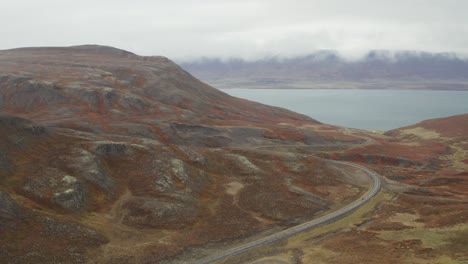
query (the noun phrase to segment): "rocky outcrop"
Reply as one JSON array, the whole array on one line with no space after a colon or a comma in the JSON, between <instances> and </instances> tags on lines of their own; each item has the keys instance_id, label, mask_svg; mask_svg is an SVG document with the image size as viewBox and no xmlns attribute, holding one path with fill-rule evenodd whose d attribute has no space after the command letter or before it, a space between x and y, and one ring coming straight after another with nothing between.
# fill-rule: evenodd
<instances>
[{"instance_id":1,"label":"rocky outcrop","mask_svg":"<svg viewBox=\"0 0 468 264\"><path fill-rule=\"evenodd\" d=\"M46 235L59 236L65 238L70 241L74 241L79 242L85 237L89 241L90 245L97 245L108 242L107 238L102 235L94 230L86 226L74 222L70 222L62 221L49 217L42 217L41 222L44 226L43 234Z\"/></svg>"},{"instance_id":2,"label":"rocky outcrop","mask_svg":"<svg viewBox=\"0 0 468 264\"><path fill-rule=\"evenodd\" d=\"M60 206L65 209L73 211L79 211L83 209L85 205L86 199L86 192L83 184L74 177L68 175L63 177L61 181L62 185L68 188L62 191L58 191L53 194L53 201Z\"/></svg>"},{"instance_id":3,"label":"rocky outcrop","mask_svg":"<svg viewBox=\"0 0 468 264\"><path fill-rule=\"evenodd\" d=\"M153 130L148 126L140 124L132 123L125 123L121 124L118 124L112 125L112 131L114 131L119 134L122 134L134 137L142 137L160 140L159 136L155 134Z\"/></svg>"},{"instance_id":4,"label":"rocky outcrop","mask_svg":"<svg viewBox=\"0 0 468 264\"><path fill-rule=\"evenodd\" d=\"M195 223L200 216L201 212L193 202L170 202L154 198L135 197L128 201L123 207L127 212L123 218L123 223L127 225L139 228L146 228L150 227L154 228L175 229L183 229Z\"/></svg>"},{"instance_id":5,"label":"rocky outcrop","mask_svg":"<svg viewBox=\"0 0 468 264\"><path fill-rule=\"evenodd\" d=\"M233 161L236 165L235 164L236 169L240 175L248 175L257 174L263 172L259 168L246 157L241 155L233 154L228 154L224 156Z\"/></svg>"},{"instance_id":6,"label":"rocky outcrop","mask_svg":"<svg viewBox=\"0 0 468 264\"><path fill-rule=\"evenodd\" d=\"M114 156L123 156L127 155L130 151L128 144L121 142L98 142L95 148L95 152L99 155L104 156L116 157Z\"/></svg>"},{"instance_id":7,"label":"rocky outcrop","mask_svg":"<svg viewBox=\"0 0 468 264\"><path fill-rule=\"evenodd\" d=\"M42 202L50 204L54 204L69 211L77 212L82 210L86 207L86 203L88 198L88 192L85 185L80 180L73 176L71 176L55 168L47 168L40 171L33 175L26 178L22 191L27 195Z\"/></svg>"},{"instance_id":8,"label":"rocky outcrop","mask_svg":"<svg viewBox=\"0 0 468 264\"><path fill-rule=\"evenodd\" d=\"M51 82L20 78L12 76L2 82L2 93L4 97L8 97L8 101L5 101L3 105L21 112L28 112L35 111L43 107L53 107L62 104L70 103L69 99L61 93L60 88Z\"/></svg>"},{"instance_id":9,"label":"rocky outcrop","mask_svg":"<svg viewBox=\"0 0 468 264\"><path fill-rule=\"evenodd\" d=\"M5 127L11 127L18 128L23 127L28 124L31 124L32 122L31 120L17 116L12 115L0 114L0 126Z\"/></svg>"},{"instance_id":10,"label":"rocky outcrop","mask_svg":"<svg viewBox=\"0 0 468 264\"><path fill-rule=\"evenodd\" d=\"M177 158L167 158L162 157L158 158L154 158L145 168L144 175L138 179L130 179L130 189L133 194L139 196L151 196L156 195L159 197L168 197L177 199L194 200L194 196L199 194L206 190L209 185L210 177L205 171L192 166Z\"/></svg>"},{"instance_id":11,"label":"rocky outcrop","mask_svg":"<svg viewBox=\"0 0 468 264\"><path fill-rule=\"evenodd\" d=\"M66 168L71 171L74 175L83 179L97 186L101 189L106 192L110 192L114 189L115 185L114 181L108 174L101 160L97 157L91 153L83 149L76 148L71 151L70 155L65 155L59 158L59 162Z\"/></svg>"},{"instance_id":12,"label":"rocky outcrop","mask_svg":"<svg viewBox=\"0 0 468 264\"><path fill-rule=\"evenodd\" d=\"M189 160L192 162L197 163L202 165L206 165L207 160L206 157L194 150L188 147L182 146L178 146L178 150Z\"/></svg>"},{"instance_id":13,"label":"rocky outcrop","mask_svg":"<svg viewBox=\"0 0 468 264\"><path fill-rule=\"evenodd\" d=\"M14 220L18 218L20 214L20 208L16 201L11 198L9 194L3 191L0 191L0 222L2 222L8 220Z\"/></svg>"},{"instance_id":14,"label":"rocky outcrop","mask_svg":"<svg viewBox=\"0 0 468 264\"><path fill-rule=\"evenodd\" d=\"M34 136L39 136L43 135L47 133L47 128L44 126L33 122L29 119L11 115L0 114L0 128L11 130L16 130L17 133L23 133Z\"/></svg>"},{"instance_id":15,"label":"rocky outcrop","mask_svg":"<svg viewBox=\"0 0 468 264\"><path fill-rule=\"evenodd\" d=\"M13 170L13 165L10 159L5 151L0 150L0 175L1 177L5 177L9 176L12 172Z\"/></svg>"}]
</instances>

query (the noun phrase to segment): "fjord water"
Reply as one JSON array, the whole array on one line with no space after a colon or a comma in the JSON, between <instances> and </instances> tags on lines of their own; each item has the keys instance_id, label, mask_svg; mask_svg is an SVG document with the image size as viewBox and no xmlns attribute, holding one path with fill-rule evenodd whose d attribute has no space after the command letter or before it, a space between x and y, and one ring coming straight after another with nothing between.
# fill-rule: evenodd
<instances>
[{"instance_id":1,"label":"fjord water","mask_svg":"<svg viewBox=\"0 0 468 264\"><path fill-rule=\"evenodd\" d=\"M417 123L423 120L461 114L468 113L468 91L445 91L423 90L370 90L354 89L348 90L340 89L222 89L227 93L234 96L262 103L281 107L310 116L318 121L335 125L370 130L388 130Z\"/></svg>"}]
</instances>

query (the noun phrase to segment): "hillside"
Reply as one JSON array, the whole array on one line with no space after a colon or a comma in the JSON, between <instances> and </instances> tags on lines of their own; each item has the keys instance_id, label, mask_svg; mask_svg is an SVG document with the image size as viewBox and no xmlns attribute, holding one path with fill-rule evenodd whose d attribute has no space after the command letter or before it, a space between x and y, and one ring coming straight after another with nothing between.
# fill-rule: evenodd
<instances>
[{"instance_id":1,"label":"hillside","mask_svg":"<svg viewBox=\"0 0 468 264\"><path fill-rule=\"evenodd\" d=\"M384 135L326 125L294 112L232 97L200 81L165 57L145 57L111 47L87 45L74 47L28 48L0 51L0 263L192 263L203 256L249 239L278 231L335 210L357 199L369 189L370 181L356 170L328 161L334 159L349 161L368 166L386 177L385 199L376 201L383 209L378 212L369 210L367 217L385 216L363 232L368 236L380 236L377 230L396 228L387 218L400 211L427 215L427 228L448 228L454 233L447 245L455 245L450 249L435 246L431 254L456 260L464 257L458 247L466 229L464 217L468 217L466 207L466 116L424 122L413 127L388 132ZM227 263L252 263L266 254L262 253ZM415 198L434 205L423 212L412 203ZM357 232L355 227L338 231L328 239L340 239L348 232ZM425 250L410 256L422 261L432 258ZM337 247L328 249L341 255L343 243L327 242ZM304 248L294 248L305 257L312 257L306 243ZM409 256L396 251L389 260ZM399 243L381 242L386 247L396 249ZM268 251L270 256L289 250L283 247L277 251ZM360 242L364 236L353 233ZM369 254L356 251L361 257ZM446 215L445 206L451 207Z\"/></svg>"},{"instance_id":2,"label":"hillside","mask_svg":"<svg viewBox=\"0 0 468 264\"><path fill-rule=\"evenodd\" d=\"M347 130L348 134L366 139L365 143L344 149L323 151L315 155L361 164L378 172L385 180L384 192L376 197L371 204L342 219L328 225L311 230L277 243L230 258L221 263L237 264L246 263L325 263L329 264L356 263L441 263L449 263L464 264L468 258L466 249L468 229L467 221L468 217L467 203L468 193L468 163L467 156L468 114L429 120L407 127L389 131L384 134L372 134L354 130ZM309 152L302 148L294 150L304 154Z\"/></svg>"},{"instance_id":3,"label":"hillside","mask_svg":"<svg viewBox=\"0 0 468 264\"><path fill-rule=\"evenodd\" d=\"M447 90L468 90L468 61L447 53L432 53L407 51L393 52L382 50L370 52L360 59L350 60L344 58L332 51L320 51L306 56L291 58L267 58L259 60L247 61L240 59L219 60L215 58L211 59L207 58L189 62L182 62L181 66L202 80L218 88L296 88L303 89L312 88L316 89L320 88L393 89L424 89Z\"/></svg>"},{"instance_id":4,"label":"hillside","mask_svg":"<svg viewBox=\"0 0 468 264\"><path fill-rule=\"evenodd\" d=\"M2 215L1 262L9 262L21 256L21 263L45 263L52 259L57 262L86 262L99 256L99 263L125 263L129 258L139 262L167 257L194 246L237 239L279 225L290 225L343 202L359 193L359 186L354 187L334 166L313 157L244 151L243 146L347 143L318 136L312 129L295 129L300 125L323 126L310 118L285 110L231 97L199 81L165 57L143 57L110 47L94 46L78 46L65 48L30 48L0 51L0 119L1 202L6 208ZM316 183L345 191L343 196L325 195L317 188ZM27 241L21 238L30 233ZM327 177L323 179L322 172L327 172Z\"/></svg>"}]
</instances>

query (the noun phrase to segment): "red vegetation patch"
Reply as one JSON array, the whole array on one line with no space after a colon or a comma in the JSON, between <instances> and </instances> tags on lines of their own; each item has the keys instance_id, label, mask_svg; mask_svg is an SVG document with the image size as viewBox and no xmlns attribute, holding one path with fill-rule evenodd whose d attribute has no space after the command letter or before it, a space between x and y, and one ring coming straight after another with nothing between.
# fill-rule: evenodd
<instances>
[{"instance_id":1,"label":"red vegetation patch","mask_svg":"<svg viewBox=\"0 0 468 264\"><path fill-rule=\"evenodd\" d=\"M321 131L319 130L315 132L320 136L324 138L333 140L337 141L352 142L356 142L363 141L363 139L362 138L357 136L344 134L335 130L337 129L335 127L333 130Z\"/></svg>"},{"instance_id":2,"label":"red vegetation patch","mask_svg":"<svg viewBox=\"0 0 468 264\"><path fill-rule=\"evenodd\" d=\"M304 141L307 137L301 132L296 129L288 128L274 128L276 129L272 129L266 130L264 132L264 137L272 139L278 139L286 141L286 140L291 141Z\"/></svg>"},{"instance_id":3,"label":"red vegetation patch","mask_svg":"<svg viewBox=\"0 0 468 264\"><path fill-rule=\"evenodd\" d=\"M468 137L468 114L464 114L462 115L458 115L445 118L426 120L413 126L408 127L408 128L421 126L425 128L437 131L441 136L450 138L459 139Z\"/></svg>"},{"instance_id":4,"label":"red vegetation patch","mask_svg":"<svg viewBox=\"0 0 468 264\"><path fill-rule=\"evenodd\" d=\"M349 150L345 151L345 153L350 154L366 154L386 156L395 157L400 157L417 162L426 163L431 162L431 159L437 159L441 155L448 154L450 150L447 145L440 142L432 141L427 144L418 147L404 145L392 142L381 141L376 144L368 145L361 148L353 148Z\"/></svg>"}]
</instances>

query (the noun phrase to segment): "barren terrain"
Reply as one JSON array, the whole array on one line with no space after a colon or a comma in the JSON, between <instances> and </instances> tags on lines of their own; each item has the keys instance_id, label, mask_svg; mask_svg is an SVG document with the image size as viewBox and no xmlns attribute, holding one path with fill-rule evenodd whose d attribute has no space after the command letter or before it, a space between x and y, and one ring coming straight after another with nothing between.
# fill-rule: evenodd
<instances>
[{"instance_id":1,"label":"barren terrain","mask_svg":"<svg viewBox=\"0 0 468 264\"><path fill-rule=\"evenodd\" d=\"M283 263L321 263L398 263L461 263L466 260L467 206L467 115L423 122L414 126L379 134L327 125L293 112L232 97L201 82L164 57L144 57L110 47L96 46L76 46L65 48L32 48L0 51L0 263L192 263L205 256L316 218L353 202L369 189L369 180L356 170L330 162L330 159L348 161L369 167L383 176L385 181L384 191L363 207L342 219L269 246L221 261L225 263Z\"/></svg>"}]
</instances>

